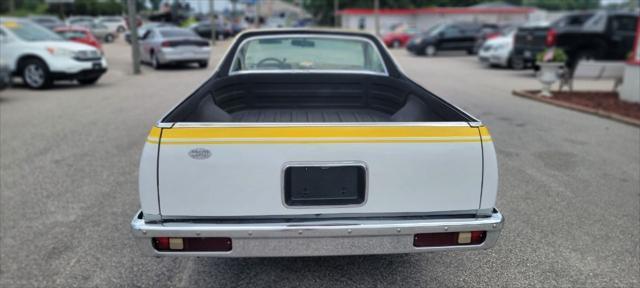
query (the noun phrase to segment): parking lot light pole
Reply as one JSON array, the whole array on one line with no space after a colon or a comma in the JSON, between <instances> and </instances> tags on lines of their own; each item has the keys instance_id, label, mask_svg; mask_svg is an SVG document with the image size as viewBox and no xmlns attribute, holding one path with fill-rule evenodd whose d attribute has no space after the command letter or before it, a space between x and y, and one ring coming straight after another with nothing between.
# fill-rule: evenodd
<instances>
[{"instance_id":1,"label":"parking lot light pole","mask_svg":"<svg viewBox=\"0 0 640 288\"><path fill-rule=\"evenodd\" d=\"M136 0L127 0L128 12L128 18L131 41L133 72L133 74L140 74L141 70L140 69L140 50L139 48L137 22Z\"/></svg>"},{"instance_id":2,"label":"parking lot light pole","mask_svg":"<svg viewBox=\"0 0 640 288\"><path fill-rule=\"evenodd\" d=\"M338 9L339 11L339 0L334 0L333 6L334 12L334 26L337 27L339 26Z\"/></svg>"},{"instance_id":3,"label":"parking lot light pole","mask_svg":"<svg viewBox=\"0 0 640 288\"><path fill-rule=\"evenodd\" d=\"M378 0L374 0L374 21L375 31L375 35L378 36L380 35L380 10L379 12L380 6L380 1Z\"/></svg>"},{"instance_id":4,"label":"parking lot light pole","mask_svg":"<svg viewBox=\"0 0 640 288\"><path fill-rule=\"evenodd\" d=\"M211 27L211 45L214 46L215 44L217 35L216 34L216 27L215 10L214 1L216 0L210 0L209 3L209 8L211 15L210 21Z\"/></svg>"}]
</instances>

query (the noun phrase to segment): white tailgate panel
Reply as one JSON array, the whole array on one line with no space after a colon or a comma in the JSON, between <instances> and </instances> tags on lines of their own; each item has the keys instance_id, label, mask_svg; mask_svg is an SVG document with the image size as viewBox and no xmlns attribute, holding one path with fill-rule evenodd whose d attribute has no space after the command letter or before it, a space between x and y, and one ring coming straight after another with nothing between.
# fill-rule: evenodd
<instances>
[{"instance_id":1,"label":"white tailgate panel","mask_svg":"<svg viewBox=\"0 0 640 288\"><path fill-rule=\"evenodd\" d=\"M477 142L458 142L454 143L378 143L250 144L207 144L161 145L159 168L159 184L160 208L162 216L235 216L352 213L428 212L474 210L479 208L482 164L481 144ZM357 207L288 208L283 205L282 177L283 164L294 161L364 161L368 168L368 189L365 203ZM189 151L195 148L205 148L211 151L209 159L197 160L190 157Z\"/></svg>"}]
</instances>

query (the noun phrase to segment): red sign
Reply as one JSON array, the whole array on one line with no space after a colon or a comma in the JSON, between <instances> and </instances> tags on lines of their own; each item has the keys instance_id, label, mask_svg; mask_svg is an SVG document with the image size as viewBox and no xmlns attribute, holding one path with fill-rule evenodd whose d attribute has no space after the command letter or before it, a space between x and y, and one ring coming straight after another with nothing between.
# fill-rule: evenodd
<instances>
[{"instance_id":1,"label":"red sign","mask_svg":"<svg viewBox=\"0 0 640 288\"><path fill-rule=\"evenodd\" d=\"M637 22L637 28L635 36L635 42L633 52L628 62L630 64L640 65L640 18Z\"/></svg>"}]
</instances>

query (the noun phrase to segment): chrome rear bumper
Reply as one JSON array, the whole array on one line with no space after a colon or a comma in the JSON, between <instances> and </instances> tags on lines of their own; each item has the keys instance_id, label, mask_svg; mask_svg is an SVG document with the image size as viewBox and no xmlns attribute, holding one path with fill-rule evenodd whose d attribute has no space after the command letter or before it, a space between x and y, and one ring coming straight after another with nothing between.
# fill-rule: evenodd
<instances>
[{"instance_id":1,"label":"chrome rear bumper","mask_svg":"<svg viewBox=\"0 0 640 288\"><path fill-rule=\"evenodd\" d=\"M438 251L487 249L495 246L504 222L502 214L495 209L491 216L478 218L423 220L392 219L388 220L321 220L310 222L219 224L207 223L174 222L166 223L146 223L143 219L141 211L137 213L131 223L132 232L143 252L148 255L181 256L244 257L267 257L314 256L408 253ZM151 237L228 237L232 239L233 250L226 252L161 252L154 249L151 242ZM462 231L487 231L485 241L477 245L428 247L413 247L414 235L418 233L457 232Z\"/></svg>"}]
</instances>

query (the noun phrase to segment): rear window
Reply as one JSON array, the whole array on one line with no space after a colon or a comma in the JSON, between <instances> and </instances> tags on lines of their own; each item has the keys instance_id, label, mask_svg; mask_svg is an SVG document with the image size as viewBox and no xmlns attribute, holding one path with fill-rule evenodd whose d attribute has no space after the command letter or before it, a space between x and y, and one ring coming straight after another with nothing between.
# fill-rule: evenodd
<instances>
[{"instance_id":1,"label":"rear window","mask_svg":"<svg viewBox=\"0 0 640 288\"><path fill-rule=\"evenodd\" d=\"M595 14L577 14L573 15L569 15L557 20L557 21L552 24L553 27L558 28L579 28L589 20Z\"/></svg>"},{"instance_id":2,"label":"rear window","mask_svg":"<svg viewBox=\"0 0 640 288\"><path fill-rule=\"evenodd\" d=\"M286 72L290 71L323 72L360 72L382 74L386 74L386 70L379 52L372 42L360 37L347 37L306 35L294 36L270 36L250 38L242 43L235 54L230 74L246 72Z\"/></svg>"},{"instance_id":3,"label":"rear window","mask_svg":"<svg viewBox=\"0 0 640 288\"><path fill-rule=\"evenodd\" d=\"M196 35L195 33L189 30L180 30L176 29L174 30L161 30L160 33L163 37L167 38L178 37L195 37Z\"/></svg>"},{"instance_id":4,"label":"rear window","mask_svg":"<svg viewBox=\"0 0 640 288\"><path fill-rule=\"evenodd\" d=\"M59 35L66 39L70 39L68 40L74 39L83 38L87 35L86 34L84 31L80 31L68 30L66 31L61 31L57 32Z\"/></svg>"}]
</instances>

